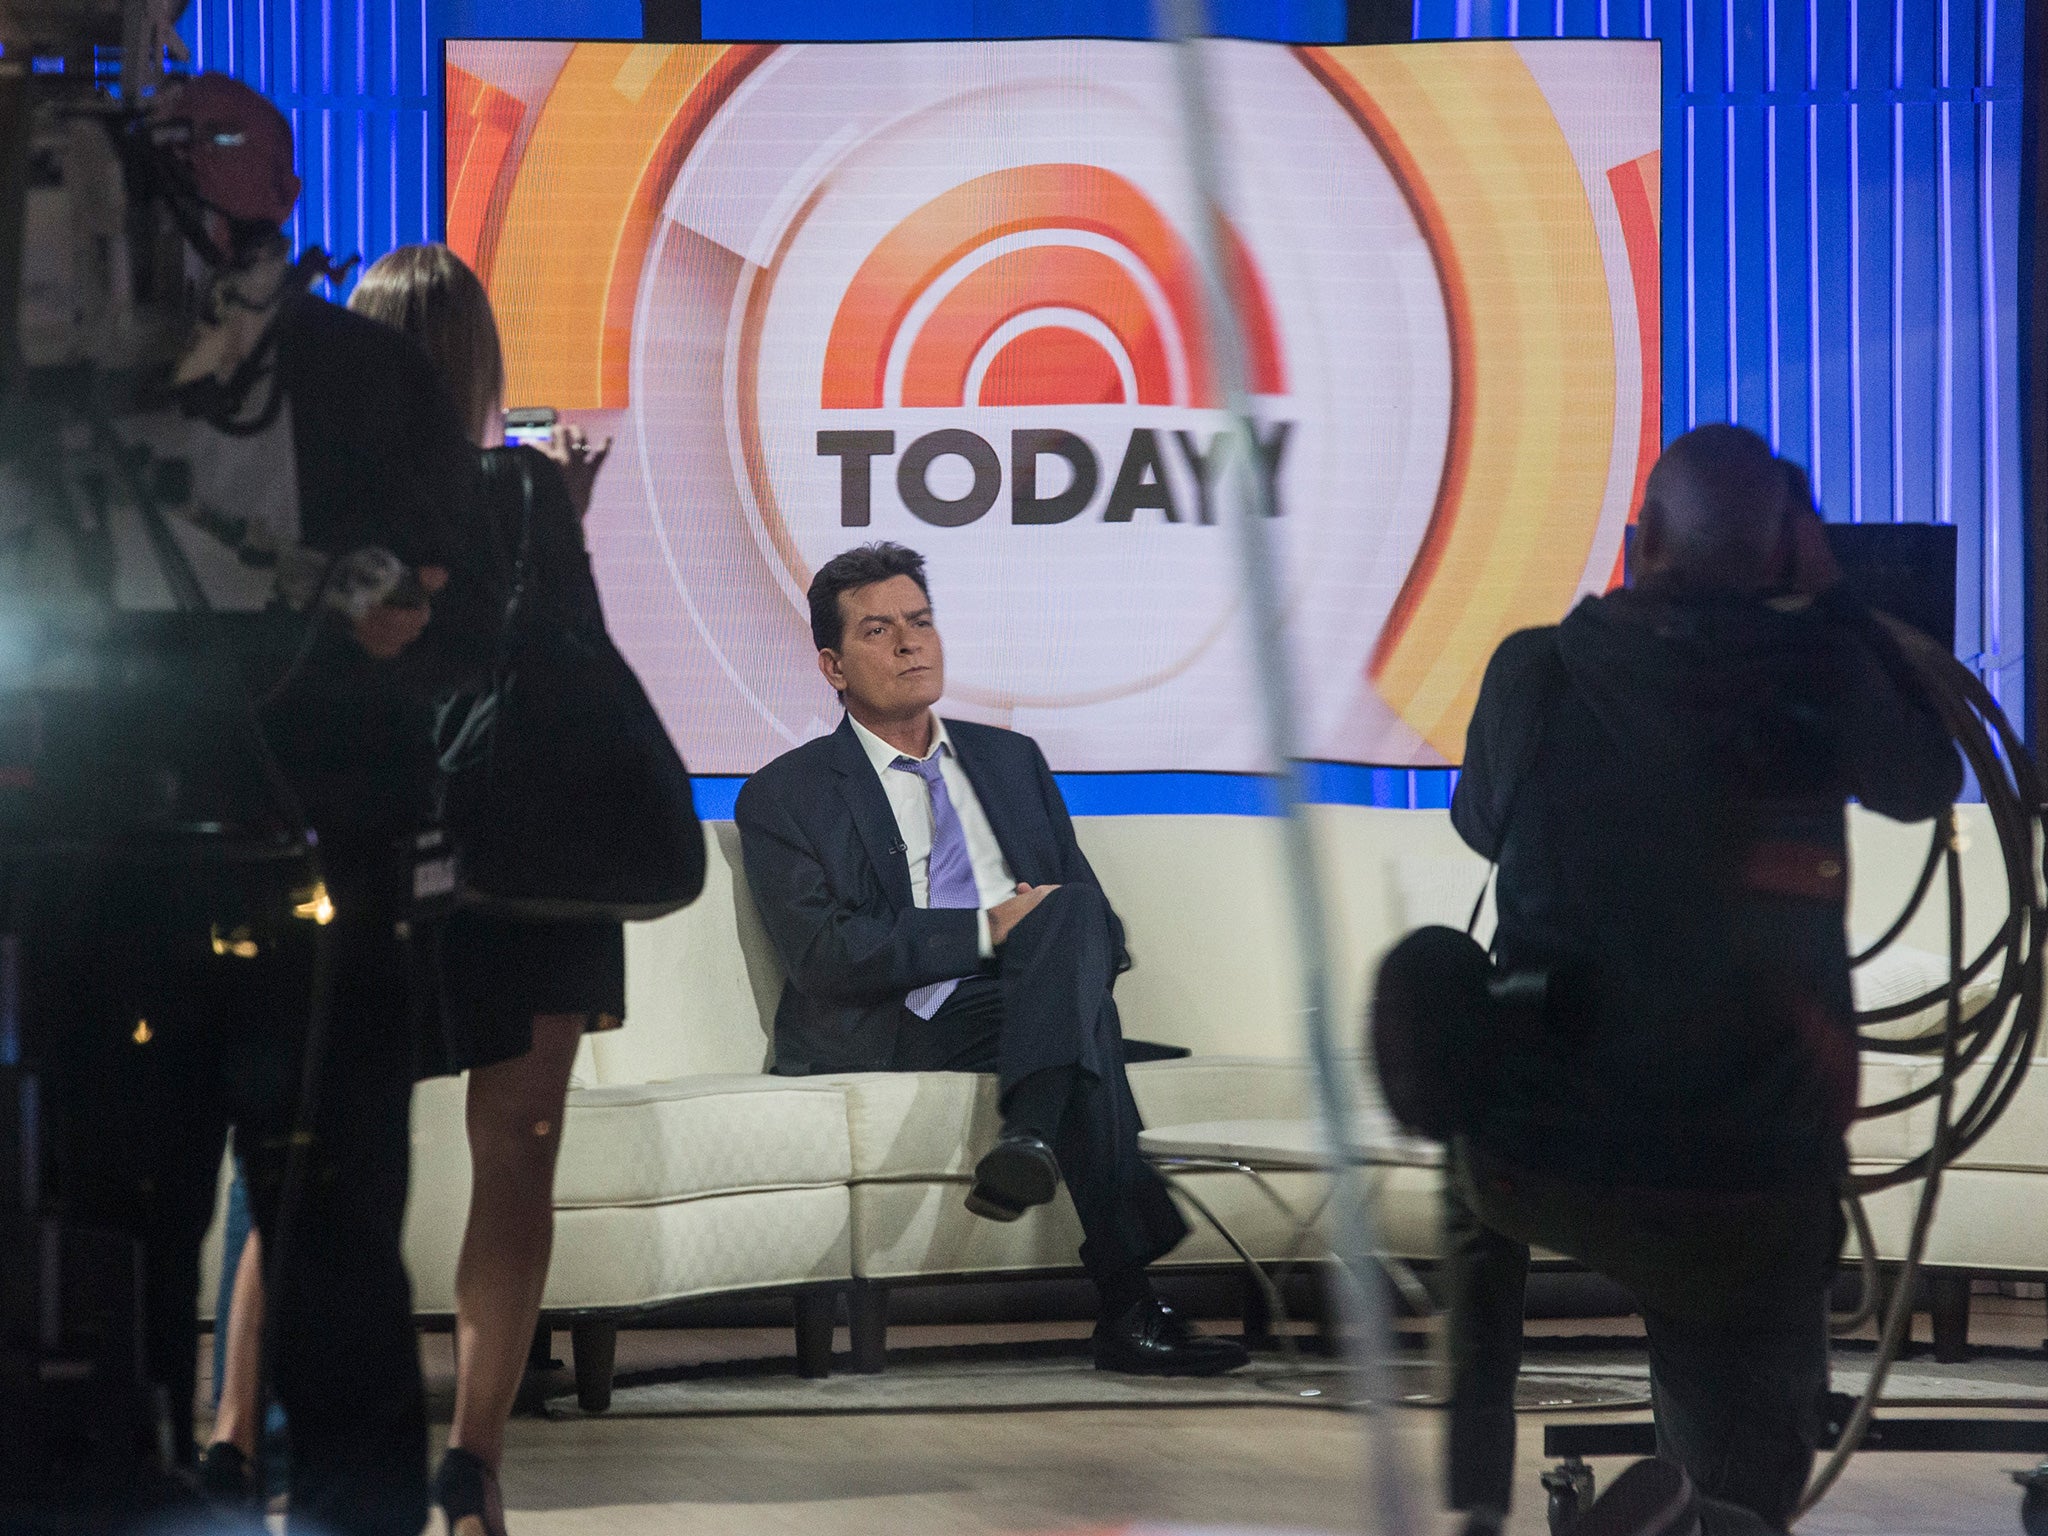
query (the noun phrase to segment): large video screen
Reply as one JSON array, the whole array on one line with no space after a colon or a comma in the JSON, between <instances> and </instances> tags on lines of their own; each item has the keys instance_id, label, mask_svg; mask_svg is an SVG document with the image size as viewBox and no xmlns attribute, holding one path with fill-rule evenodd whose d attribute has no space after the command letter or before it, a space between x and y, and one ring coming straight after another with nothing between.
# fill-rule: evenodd
<instances>
[{"instance_id":1,"label":"large video screen","mask_svg":"<svg viewBox=\"0 0 2048 1536\"><path fill-rule=\"evenodd\" d=\"M817 671L804 593L818 565L858 541L894 539L924 552L948 657L947 713L1028 731L1060 771L1263 770L1259 676L1241 595L1199 258L1199 219L1167 45L1106 41L818 45L662 45L450 42L447 54L447 237L487 282L506 345L509 407L551 406L618 441L587 526L613 630L696 772L743 773L837 723L838 705ZM1270 483L1306 754L1327 761L1415 766L1454 764L1488 655L1499 639L1613 584L1626 524L1659 440L1659 77L1655 43L1573 41L1327 48L1220 42L1210 52L1230 194L1216 221L1237 301L1258 417L1256 469Z\"/></svg>"}]
</instances>

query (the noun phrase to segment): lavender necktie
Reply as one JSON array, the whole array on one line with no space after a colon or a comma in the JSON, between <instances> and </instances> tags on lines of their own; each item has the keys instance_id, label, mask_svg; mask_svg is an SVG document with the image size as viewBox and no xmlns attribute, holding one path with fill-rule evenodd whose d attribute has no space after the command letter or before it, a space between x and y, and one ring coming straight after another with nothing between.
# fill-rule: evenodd
<instances>
[{"instance_id":1,"label":"lavender necktie","mask_svg":"<svg viewBox=\"0 0 2048 1536\"><path fill-rule=\"evenodd\" d=\"M928 789L932 815L932 839L928 865L928 908L978 909L980 897L962 824L951 799L941 771L942 752L936 752L922 761L899 755L891 765L893 769L911 772L922 778ZM906 1006L921 1018L930 1019L959 984L956 978L918 987L906 996Z\"/></svg>"}]
</instances>

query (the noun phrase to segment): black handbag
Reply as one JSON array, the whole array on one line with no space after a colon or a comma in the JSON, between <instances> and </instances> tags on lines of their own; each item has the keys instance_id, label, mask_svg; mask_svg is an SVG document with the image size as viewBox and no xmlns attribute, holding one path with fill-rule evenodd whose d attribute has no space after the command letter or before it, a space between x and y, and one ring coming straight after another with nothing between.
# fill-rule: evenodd
<instances>
[{"instance_id":1,"label":"black handbag","mask_svg":"<svg viewBox=\"0 0 2048 1536\"><path fill-rule=\"evenodd\" d=\"M525 921L638 921L659 917L689 904L702 891L706 865L704 834L694 806L689 773L639 680L603 628L602 621L574 623L543 588L550 574L536 554L534 470L521 449L483 454L487 492L516 474L520 510L507 599L492 676L486 692L453 701L442 710L440 735L443 817L461 846L463 904Z\"/></svg>"},{"instance_id":2,"label":"black handbag","mask_svg":"<svg viewBox=\"0 0 2048 1536\"><path fill-rule=\"evenodd\" d=\"M1433 924L1407 933L1384 957L1375 976L1369 1015L1369 1040L1378 1083L1389 1112L1406 1133L1445 1143L1470 1123L1475 1069L1479 1066L1489 1018L1493 962L1485 949L1468 932Z\"/></svg>"},{"instance_id":3,"label":"black handbag","mask_svg":"<svg viewBox=\"0 0 2048 1536\"><path fill-rule=\"evenodd\" d=\"M1544 1027L1550 1004L1550 973L1539 969L1506 970L1473 936L1483 909L1487 886L1483 884L1464 931L1441 925L1424 926L1405 935L1383 957L1374 979L1368 1014L1368 1042L1382 1096L1395 1121L1410 1134L1445 1143L1470 1127L1487 1094L1492 1056L1511 1035L1529 1036ZM1552 653L1536 695L1537 721L1501 819L1503 828L1510 821L1539 754L1542 717L1564 686L1561 664Z\"/></svg>"}]
</instances>

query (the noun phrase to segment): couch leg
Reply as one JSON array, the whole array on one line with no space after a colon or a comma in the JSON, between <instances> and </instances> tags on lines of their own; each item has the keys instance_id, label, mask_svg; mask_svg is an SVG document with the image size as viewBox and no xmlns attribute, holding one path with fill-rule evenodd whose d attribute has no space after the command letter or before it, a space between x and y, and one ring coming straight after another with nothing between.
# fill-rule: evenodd
<instances>
[{"instance_id":1,"label":"couch leg","mask_svg":"<svg viewBox=\"0 0 2048 1536\"><path fill-rule=\"evenodd\" d=\"M1241 1277L1241 1298L1243 1334L1246 1345L1255 1347L1269 1345L1273 1342L1273 1318L1271 1306L1264 1287L1256 1276L1246 1270Z\"/></svg>"},{"instance_id":2,"label":"couch leg","mask_svg":"<svg viewBox=\"0 0 2048 1536\"><path fill-rule=\"evenodd\" d=\"M856 1279L848 1293L848 1309L853 1372L864 1374L881 1374L885 1368L888 1300L888 1286Z\"/></svg>"},{"instance_id":3,"label":"couch leg","mask_svg":"<svg viewBox=\"0 0 2048 1536\"><path fill-rule=\"evenodd\" d=\"M1940 1363L1956 1363L1969 1359L1968 1332L1971 1299L1972 1277L1969 1271L1937 1270L1930 1275L1930 1306L1932 1317L1934 1359Z\"/></svg>"},{"instance_id":4,"label":"couch leg","mask_svg":"<svg viewBox=\"0 0 2048 1536\"><path fill-rule=\"evenodd\" d=\"M616 1325L608 1320L575 1323L571 1329L574 1374L579 1406L587 1413L600 1413L607 1410L612 1400L617 1334Z\"/></svg>"},{"instance_id":5,"label":"couch leg","mask_svg":"<svg viewBox=\"0 0 2048 1536\"><path fill-rule=\"evenodd\" d=\"M563 1362L553 1356L553 1332L546 1320L539 1321L528 1351L526 1363L515 1397L513 1412L516 1416L544 1416L554 1374L563 1369Z\"/></svg>"},{"instance_id":6,"label":"couch leg","mask_svg":"<svg viewBox=\"0 0 2048 1536\"><path fill-rule=\"evenodd\" d=\"M528 1351L527 1368L529 1372L547 1372L561 1369L561 1362L553 1357L553 1329L544 1319L537 1322L534 1336Z\"/></svg>"},{"instance_id":7,"label":"couch leg","mask_svg":"<svg viewBox=\"0 0 2048 1536\"><path fill-rule=\"evenodd\" d=\"M1897 1298L1902 1276L1897 1267L1880 1265L1877 1273L1875 1310L1872 1325L1878 1337L1881 1337ZM1911 1319L1901 1343L1900 1359L1912 1357L1920 1347L1913 1341ZM1923 1270L1921 1279L1923 1284L1927 1275Z\"/></svg>"},{"instance_id":8,"label":"couch leg","mask_svg":"<svg viewBox=\"0 0 2048 1536\"><path fill-rule=\"evenodd\" d=\"M831 1374L831 1356L837 1297L835 1288L811 1287L794 1292L795 1333L798 1376L807 1379L823 1379Z\"/></svg>"},{"instance_id":9,"label":"couch leg","mask_svg":"<svg viewBox=\"0 0 2048 1536\"><path fill-rule=\"evenodd\" d=\"M1342 1358L1345 1348L1341 1294L1342 1276L1334 1262L1316 1265L1316 1352L1327 1357Z\"/></svg>"}]
</instances>

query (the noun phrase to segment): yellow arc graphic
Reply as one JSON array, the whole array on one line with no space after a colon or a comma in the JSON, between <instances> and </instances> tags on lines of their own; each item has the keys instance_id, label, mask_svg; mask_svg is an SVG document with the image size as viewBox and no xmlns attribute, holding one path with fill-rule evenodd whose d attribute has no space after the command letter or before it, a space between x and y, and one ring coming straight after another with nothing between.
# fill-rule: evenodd
<instances>
[{"instance_id":1,"label":"yellow arc graphic","mask_svg":"<svg viewBox=\"0 0 2048 1536\"><path fill-rule=\"evenodd\" d=\"M647 237L673 172L661 162L676 150L675 132L683 107L707 77L749 51L720 45L585 45L576 46L545 100L513 184L492 269L491 298L506 325L507 392L510 403L542 401L565 408L614 407L626 404L634 296Z\"/></svg>"},{"instance_id":2,"label":"yellow arc graphic","mask_svg":"<svg viewBox=\"0 0 2048 1536\"><path fill-rule=\"evenodd\" d=\"M1571 602L1587 564L1611 465L1616 393L1612 310L1601 249L1583 182L1555 113L1512 44L1462 44L1429 48L1304 50L1304 58L1373 140L1404 190L1435 255L1450 317L1454 390L1451 440L1432 523L1370 665L1381 696L1450 762L1462 758L1464 734L1491 649L1509 631L1556 621Z\"/></svg>"}]
</instances>

